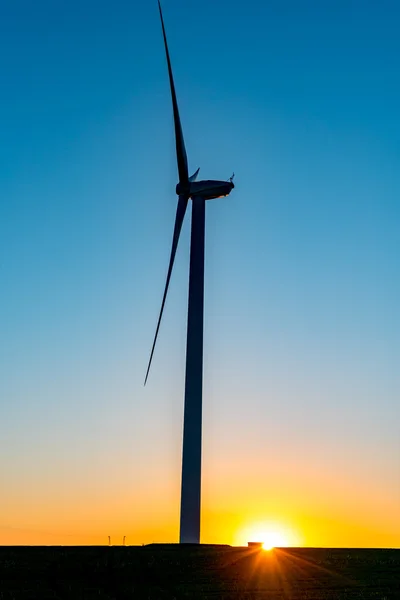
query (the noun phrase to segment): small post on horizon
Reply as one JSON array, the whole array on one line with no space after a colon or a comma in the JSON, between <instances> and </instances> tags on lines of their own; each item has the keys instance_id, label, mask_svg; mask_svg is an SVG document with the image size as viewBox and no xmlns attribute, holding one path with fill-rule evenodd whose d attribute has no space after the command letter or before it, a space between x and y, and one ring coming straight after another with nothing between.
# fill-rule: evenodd
<instances>
[{"instance_id":1,"label":"small post on horizon","mask_svg":"<svg viewBox=\"0 0 400 600\"><path fill-rule=\"evenodd\" d=\"M205 234L205 198L196 195L192 200L192 212L188 310L186 365L183 440L182 465L181 496L180 531L180 543L200 543L201 483L202 420L202 388L203 366L203 326L204 304L204 256Z\"/></svg>"}]
</instances>

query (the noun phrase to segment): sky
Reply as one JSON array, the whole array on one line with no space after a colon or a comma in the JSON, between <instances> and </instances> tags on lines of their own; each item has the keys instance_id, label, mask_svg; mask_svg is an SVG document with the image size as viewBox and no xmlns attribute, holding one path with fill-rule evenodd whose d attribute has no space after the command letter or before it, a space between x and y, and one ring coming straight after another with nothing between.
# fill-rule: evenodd
<instances>
[{"instance_id":1,"label":"sky","mask_svg":"<svg viewBox=\"0 0 400 600\"><path fill-rule=\"evenodd\" d=\"M235 172L235 188L229 197L206 203L205 319L203 421L202 542L244 544L267 531L279 531L290 546L400 547L400 277L400 156L399 3L392 1L293 1L163 0L163 9L190 168L204 178L227 179ZM149 380L143 383L164 287L176 207L177 174L168 76L156 0L2 1L0 9L0 282L0 544L106 544L110 534L114 543L137 544L178 540L189 250L190 212L186 217Z\"/></svg>"}]
</instances>

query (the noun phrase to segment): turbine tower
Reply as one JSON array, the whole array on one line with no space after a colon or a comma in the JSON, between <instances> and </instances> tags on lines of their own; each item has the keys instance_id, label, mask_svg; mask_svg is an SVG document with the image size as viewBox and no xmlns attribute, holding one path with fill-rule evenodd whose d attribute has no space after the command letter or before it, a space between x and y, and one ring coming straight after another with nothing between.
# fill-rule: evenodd
<instances>
[{"instance_id":1,"label":"turbine tower","mask_svg":"<svg viewBox=\"0 0 400 600\"><path fill-rule=\"evenodd\" d=\"M189 199L192 203L188 312L183 440L180 526L180 543L200 543L201 464L202 430L202 404L204 277L205 215L205 201L228 196L234 187L233 176L227 181L210 180L196 181L199 169L189 178L187 157L178 107L170 58L160 1L158 0L169 78L172 101L179 181L176 187L178 201L170 257L162 303L145 379L146 384L153 356L168 290L179 238Z\"/></svg>"}]
</instances>

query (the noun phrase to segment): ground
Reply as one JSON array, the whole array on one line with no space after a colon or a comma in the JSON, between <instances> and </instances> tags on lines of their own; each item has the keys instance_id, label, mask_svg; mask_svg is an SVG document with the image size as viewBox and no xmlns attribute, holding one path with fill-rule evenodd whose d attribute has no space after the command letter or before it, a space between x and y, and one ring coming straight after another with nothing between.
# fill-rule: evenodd
<instances>
[{"instance_id":1,"label":"ground","mask_svg":"<svg viewBox=\"0 0 400 600\"><path fill-rule=\"evenodd\" d=\"M66 599L81 600L91 599L106 600L144 599L149 600L180 599L271 600L400 600L400 550L340 549L276 549L270 552L218 546L154 546L137 547L0 547L0 600Z\"/></svg>"}]
</instances>

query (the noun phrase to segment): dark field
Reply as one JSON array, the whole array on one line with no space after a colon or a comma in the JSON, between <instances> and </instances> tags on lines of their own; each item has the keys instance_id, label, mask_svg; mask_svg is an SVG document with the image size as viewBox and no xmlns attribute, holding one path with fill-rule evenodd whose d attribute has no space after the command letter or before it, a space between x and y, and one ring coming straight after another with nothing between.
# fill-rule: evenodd
<instances>
[{"instance_id":1,"label":"dark field","mask_svg":"<svg viewBox=\"0 0 400 600\"><path fill-rule=\"evenodd\" d=\"M400 550L295 549L275 550L269 552L219 546L186 547L173 545L167 546L121 547L0 547L0 600L57 599L174 599L237 599L348 600L353 599L400 600Z\"/></svg>"}]
</instances>

